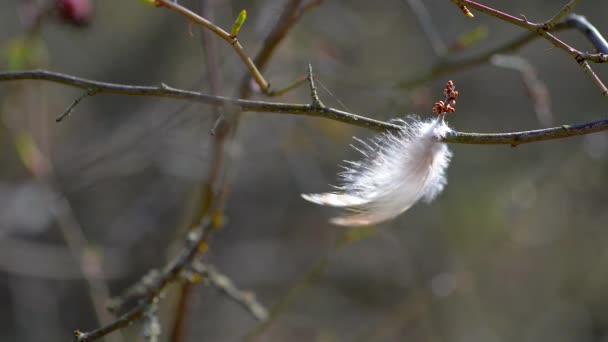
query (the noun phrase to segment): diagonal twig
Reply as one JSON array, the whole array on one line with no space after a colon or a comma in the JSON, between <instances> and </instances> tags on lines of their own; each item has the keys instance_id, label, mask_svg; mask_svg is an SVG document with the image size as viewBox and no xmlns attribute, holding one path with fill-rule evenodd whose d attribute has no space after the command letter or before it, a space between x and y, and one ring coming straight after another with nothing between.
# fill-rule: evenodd
<instances>
[{"instance_id":1,"label":"diagonal twig","mask_svg":"<svg viewBox=\"0 0 608 342\"><path fill-rule=\"evenodd\" d=\"M156 301L158 297L168 284L179 279L183 270L190 264L199 251L199 247L204 240L211 226L211 221L206 218L202 222L196 231L191 232L186 240L185 244L175 258L164 267L154 279L148 279L149 283L145 285L146 289L145 294L140 299L139 303L122 315L117 319L109 324L88 332L83 332L79 330L75 331L75 337L73 342L87 342L94 341L112 332L127 326L144 317L147 309Z\"/></svg>"},{"instance_id":2,"label":"diagonal twig","mask_svg":"<svg viewBox=\"0 0 608 342\"><path fill-rule=\"evenodd\" d=\"M473 9L483 13L497 18L535 33L544 38L554 46L559 49L563 50L576 60L576 61L598 86L604 96L608 96L608 92L604 84L594 72L587 62L604 63L608 62L608 55L603 53L589 53L580 51L571 46L555 36L549 31L554 25L551 20L546 23L534 23L529 21L525 16L519 18L501 11L479 3L469 0L450 0L455 4L461 8L465 7ZM558 18L568 13L571 6L567 6L553 18ZM571 0L571 4L575 2Z\"/></svg>"}]
</instances>

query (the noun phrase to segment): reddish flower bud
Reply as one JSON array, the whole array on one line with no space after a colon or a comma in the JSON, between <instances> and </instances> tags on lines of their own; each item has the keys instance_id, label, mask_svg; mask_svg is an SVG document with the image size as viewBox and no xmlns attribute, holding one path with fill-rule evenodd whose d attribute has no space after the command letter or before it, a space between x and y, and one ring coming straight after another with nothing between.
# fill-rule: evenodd
<instances>
[{"instance_id":1,"label":"reddish flower bud","mask_svg":"<svg viewBox=\"0 0 608 342\"><path fill-rule=\"evenodd\" d=\"M91 0L56 0L55 4L59 15L65 22L76 25L87 25L91 17L93 8L92 7Z\"/></svg>"}]
</instances>

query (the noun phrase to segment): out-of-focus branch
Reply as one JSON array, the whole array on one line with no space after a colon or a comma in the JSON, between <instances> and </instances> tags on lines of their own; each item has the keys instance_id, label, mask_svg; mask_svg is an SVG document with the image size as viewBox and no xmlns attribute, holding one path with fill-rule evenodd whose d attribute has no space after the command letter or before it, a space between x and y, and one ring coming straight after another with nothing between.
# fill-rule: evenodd
<instances>
[{"instance_id":1,"label":"out-of-focus branch","mask_svg":"<svg viewBox=\"0 0 608 342\"><path fill-rule=\"evenodd\" d=\"M263 112L300 115L325 118L377 131L396 131L401 128L397 125L377 120L364 116L339 110L329 107L310 104L292 104L261 101L243 100L205 94L197 92L173 88L165 85L157 86L136 86L94 81L73 76L41 70L8 72L0 72L0 82L5 81L36 79L50 81L84 89L95 88L98 94L104 93L124 95L166 98L171 98L217 105L222 104L229 104L244 112ZM498 145L510 145L515 146L527 143L565 138L608 130L608 118L597 121L574 125L564 125L557 127L528 131L501 133L472 133L452 131L442 139L447 143Z\"/></svg>"},{"instance_id":2,"label":"out-of-focus branch","mask_svg":"<svg viewBox=\"0 0 608 342\"><path fill-rule=\"evenodd\" d=\"M540 124L545 127L550 126L553 122L553 115L551 109L551 103L550 94L547 85L539 77L535 67L523 57L511 55L503 55L497 54L492 57L491 61L492 65L514 70L520 72L525 89L532 100L534 105L534 110Z\"/></svg>"},{"instance_id":3,"label":"out-of-focus branch","mask_svg":"<svg viewBox=\"0 0 608 342\"><path fill-rule=\"evenodd\" d=\"M175 314L170 332L170 341L175 342L187 341L189 323L191 314L195 309L198 302L194 288L197 285L192 282L184 282L177 292L177 303L174 310ZM201 42L204 50L205 60L205 72L209 87L209 91L211 95L221 95L223 92L221 71L218 59L217 46L216 41L212 32L208 30L203 30ZM213 196L210 185L204 182L199 187L198 193L191 195L197 197L196 200L199 201L193 212L187 215L192 215L188 222L189 228L196 225L202 218L209 214L210 202ZM220 125L223 121L225 108L222 106L213 106L213 126L211 130L213 137L214 156L218 154L216 142L222 138L222 134ZM214 20L214 7L209 0L199 0L199 12L201 16ZM220 173L221 169L214 164L212 164L209 170L209 176L210 182L215 182ZM177 232L183 232L183 227L178 227Z\"/></svg>"},{"instance_id":4,"label":"out-of-focus branch","mask_svg":"<svg viewBox=\"0 0 608 342\"><path fill-rule=\"evenodd\" d=\"M268 313L265 307L257 300L254 292L239 290L230 278L216 270L216 268L211 265L205 264L201 262L195 262L192 266L193 270L209 281L210 284L223 294L247 310L255 318L260 321L265 321L268 317Z\"/></svg>"},{"instance_id":5,"label":"out-of-focus branch","mask_svg":"<svg viewBox=\"0 0 608 342\"><path fill-rule=\"evenodd\" d=\"M56 280L83 280L83 273L74 259L72 252L64 247L17 238L3 236L0 240L0 271L27 277L40 278ZM118 258L118 250L106 250L108 257L111 261L103 274L104 280L110 280L122 277L128 272L123 263ZM99 274L91 274L92 278L102 276Z\"/></svg>"},{"instance_id":6,"label":"out-of-focus branch","mask_svg":"<svg viewBox=\"0 0 608 342\"><path fill-rule=\"evenodd\" d=\"M204 220L196 231L191 232L186 240L185 244L176 257L166 265L164 269L148 277L144 277L141 283L142 292L142 296L137 296L140 302L117 319L109 324L94 330L88 332L84 332L77 330L75 334L74 342L94 341L112 332L127 326L142 318L150 307L158 298L161 293L168 284L181 278L181 274L184 269L189 266L199 251L199 247L204 240L211 225L209 218ZM121 300L132 299L133 295L121 297ZM116 303L117 307L122 307L124 303Z\"/></svg>"},{"instance_id":7,"label":"out-of-focus branch","mask_svg":"<svg viewBox=\"0 0 608 342\"><path fill-rule=\"evenodd\" d=\"M608 54L608 43L602 34L598 31L596 27L589 22L584 16L575 14L569 14L564 21L565 24L577 29L589 40L598 52L604 54Z\"/></svg>"},{"instance_id":8,"label":"out-of-focus branch","mask_svg":"<svg viewBox=\"0 0 608 342\"><path fill-rule=\"evenodd\" d=\"M324 274L330 264L330 255L327 254L319 258L319 259L308 271L304 273L302 277L292 284L284 294L280 296L278 301L270 309L267 319L252 330L243 338L244 341L253 342L258 340L270 327L275 321L291 304L295 299L299 298L301 293L319 280Z\"/></svg>"},{"instance_id":9,"label":"out-of-focus branch","mask_svg":"<svg viewBox=\"0 0 608 342\"><path fill-rule=\"evenodd\" d=\"M436 26L433 22L432 17L426 7L422 0L403 0L411 9L419 23L419 24L427 38L436 56L443 57L448 50L439 33Z\"/></svg>"},{"instance_id":10,"label":"out-of-focus branch","mask_svg":"<svg viewBox=\"0 0 608 342\"><path fill-rule=\"evenodd\" d=\"M446 75L484 64L489 63L493 56L497 54L505 54L513 52L540 37L536 32L527 32L509 41L481 53L466 57L455 57L447 56L441 60L429 70L414 78L399 83L398 86L402 88L411 88L434 79L440 78ZM576 29L585 35L599 53L608 54L608 44L605 39L593 25L582 16L574 14L569 14L564 21L560 22L553 26L551 32L556 32L568 29Z\"/></svg>"},{"instance_id":11,"label":"out-of-focus branch","mask_svg":"<svg viewBox=\"0 0 608 342\"><path fill-rule=\"evenodd\" d=\"M299 297L301 293L318 282L320 278L324 275L331 263L333 257L342 250L352 245L370 238L376 236L377 230L376 227L352 228L342 231L340 236L336 242L333 249L319 258L305 274L292 284L284 294L280 296L276 303L270 309L268 319L249 332L244 338L245 341L252 342L259 340L281 314L285 312L295 299Z\"/></svg>"}]
</instances>

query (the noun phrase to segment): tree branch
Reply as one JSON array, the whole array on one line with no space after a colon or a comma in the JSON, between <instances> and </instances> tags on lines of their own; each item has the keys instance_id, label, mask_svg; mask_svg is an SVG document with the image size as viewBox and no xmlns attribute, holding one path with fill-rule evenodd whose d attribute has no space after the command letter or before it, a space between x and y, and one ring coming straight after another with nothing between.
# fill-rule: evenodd
<instances>
[{"instance_id":1,"label":"tree branch","mask_svg":"<svg viewBox=\"0 0 608 342\"><path fill-rule=\"evenodd\" d=\"M144 294L140 299L139 303L117 319L109 324L89 332L75 331L75 337L73 342L88 342L96 340L112 332L127 326L140 319L143 318L150 305L154 303L167 285L181 277L181 273L193 260L199 251L199 247L206 237L210 230L211 222L209 219L204 219L197 231L194 231L189 234L185 244L176 257L160 272L151 277L144 277L142 287L145 288ZM120 303L116 306L121 307L124 303ZM133 296L127 296L128 299Z\"/></svg>"},{"instance_id":2,"label":"tree branch","mask_svg":"<svg viewBox=\"0 0 608 342\"><path fill-rule=\"evenodd\" d=\"M251 59L246 54L243 47L240 43L235 35L232 35L211 22L192 11L182 6L176 2L168 0L155 0L159 7L164 7L174 11L185 17L190 21L206 28L210 30L232 46L239 57L245 65L263 93L267 94L271 93L269 84Z\"/></svg>"},{"instance_id":3,"label":"tree branch","mask_svg":"<svg viewBox=\"0 0 608 342\"><path fill-rule=\"evenodd\" d=\"M74 76L43 70L0 72L0 82L23 80L43 80L83 89L94 89L97 95L102 93L133 96L168 98L216 105L221 104L229 104L244 112L266 112L271 113L300 115L325 118L377 131L396 131L401 128L397 125L377 120L364 116L324 106L316 106L308 104L293 104L261 101L243 100L219 96L214 96L198 92L174 88L162 84L158 86L137 86L95 81ZM515 146L527 143L565 138L608 130L608 119L575 125L565 125L558 127L527 131L502 133L471 133L452 131L442 140L447 143L496 145L510 145Z\"/></svg>"},{"instance_id":4,"label":"tree branch","mask_svg":"<svg viewBox=\"0 0 608 342\"><path fill-rule=\"evenodd\" d=\"M535 31L529 31L511 40L490 49L484 52L463 58L453 57L442 58L437 64L428 71L410 80L401 82L397 85L402 88L411 88L433 79L489 62L494 55L499 54L506 54L517 50L541 36ZM569 14L563 21L551 26L552 33L568 29L576 29L585 35L585 36L600 54L608 54L608 43L599 31L583 16L575 14Z\"/></svg>"},{"instance_id":5,"label":"tree branch","mask_svg":"<svg viewBox=\"0 0 608 342\"><path fill-rule=\"evenodd\" d=\"M555 24L554 20L559 19L568 13L572 7L577 1L572 1L561 10L554 18L547 22L543 23L535 23L531 22L524 16L519 18L495 9L470 0L450 0L460 8L467 7L497 18L535 33L544 38L557 48L566 52L576 60L576 61L598 86L604 96L608 96L608 90L602 82L593 71L587 62L604 63L608 62L608 55L604 53L593 53L582 52L572 47L555 36L549 31Z\"/></svg>"}]
</instances>

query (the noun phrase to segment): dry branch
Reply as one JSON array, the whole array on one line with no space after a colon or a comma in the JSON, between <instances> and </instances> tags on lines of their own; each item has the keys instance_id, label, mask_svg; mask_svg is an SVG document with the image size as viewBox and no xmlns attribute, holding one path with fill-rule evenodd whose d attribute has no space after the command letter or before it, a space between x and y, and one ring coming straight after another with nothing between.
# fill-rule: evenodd
<instances>
[{"instance_id":1,"label":"dry branch","mask_svg":"<svg viewBox=\"0 0 608 342\"><path fill-rule=\"evenodd\" d=\"M310 104L293 104L263 101L243 100L219 96L214 96L198 92L174 88L163 84L159 86L137 86L103 82L90 80L69 75L42 70L0 72L0 82L22 80L43 80L62 84L83 89L94 89L96 94L110 94L165 98L169 98L215 105L228 104L244 112L261 112L300 115L325 118L377 131L398 130L399 126L389 123L373 119L369 117L335 109L330 107ZM501 133L473 133L453 131L442 140L448 143L497 145L510 145L515 146L527 143L565 138L608 130L608 119L573 125L564 125L557 127L528 131Z\"/></svg>"}]
</instances>

